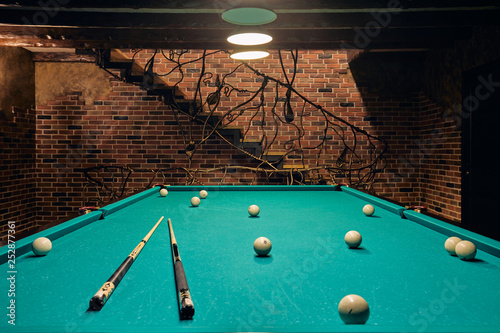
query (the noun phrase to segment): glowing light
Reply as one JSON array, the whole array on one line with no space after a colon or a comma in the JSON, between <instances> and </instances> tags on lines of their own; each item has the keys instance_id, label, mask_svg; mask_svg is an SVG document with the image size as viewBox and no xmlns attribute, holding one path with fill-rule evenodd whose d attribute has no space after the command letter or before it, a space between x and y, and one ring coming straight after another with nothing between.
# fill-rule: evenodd
<instances>
[{"instance_id":1,"label":"glowing light","mask_svg":"<svg viewBox=\"0 0 500 333\"><path fill-rule=\"evenodd\" d=\"M237 33L232 35L227 38L228 42L238 45L260 45L271 42L273 38L269 35L264 33L256 32L247 32L243 33Z\"/></svg>"},{"instance_id":2,"label":"glowing light","mask_svg":"<svg viewBox=\"0 0 500 333\"><path fill-rule=\"evenodd\" d=\"M270 53L264 50L236 50L229 56L233 59L240 60L251 60L260 59L268 56L269 54Z\"/></svg>"}]
</instances>

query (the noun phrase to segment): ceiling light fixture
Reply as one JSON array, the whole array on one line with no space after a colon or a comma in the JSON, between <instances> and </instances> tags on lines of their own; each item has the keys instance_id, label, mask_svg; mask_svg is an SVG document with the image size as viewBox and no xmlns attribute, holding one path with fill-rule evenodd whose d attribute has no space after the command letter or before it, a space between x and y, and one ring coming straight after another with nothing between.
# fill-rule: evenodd
<instances>
[{"instance_id":1,"label":"ceiling light fixture","mask_svg":"<svg viewBox=\"0 0 500 333\"><path fill-rule=\"evenodd\" d=\"M242 47L235 49L230 55L231 58L237 60L254 60L263 58L268 56L269 54L270 53L266 50L262 48L257 48L253 47L251 48L245 47Z\"/></svg>"},{"instance_id":2,"label":"ceiling light fixture","mask_svg":"<svg viewBox=\"0 0 500 333\"><path fill-rule=\"evenodd\" d=\"M237 45L260 45L268 43L274 39L261 27L251 27L253 28L245 27L240 27L235 30L227 39L229 43Z\"/></svg>"},{"instance_id":3,"label":"ceiling light fixture","mask_svg":"<svg viewBox=\"0 0 500 333\"><path fill-rule=\"evenodd\" d=\"M232 35L227 38L228 42L233 44L240 45L230 55L231 59L244 60L249 60L260 59L268 56L270 52L258 46L271 42L273 38L265 32L261 25L267 24L273 22L277 17L276 13L269 9L252 7L242 7L238 8L233 8L226 11L221 16L226 22L240 26Z\"/></svg>"}]
</instances>

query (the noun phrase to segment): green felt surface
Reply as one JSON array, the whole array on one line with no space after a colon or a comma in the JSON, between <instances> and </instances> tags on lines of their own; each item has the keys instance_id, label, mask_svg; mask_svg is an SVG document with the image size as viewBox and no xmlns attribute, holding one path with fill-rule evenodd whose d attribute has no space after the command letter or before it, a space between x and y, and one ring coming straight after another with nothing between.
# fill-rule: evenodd
<instances>
[{"instance_id":1,"label":"green felt surface","mask_svg":"<svg viewBox=\"0 0 500 333\"><path fill-rule=\"evenodd\" d=\"M334 190L330 187L208 187L209 194L196 209L190 206L190 198L198 194L199 187L169 187L169 194L163 198L155 190L137 201L133 200L98 220L53 241L53 250L46 257L36 257L30 253L16 258L15 275L16 326L9 325L6 314L0 324L1 331L92 332L108 331L125 332L139 331L202 332L254 331L297 332L500 332L500 258L479 250L475 261L467 262L448 255L444 248L444 242L448 236L376 206L374 217L367 217L361 212L369 198ZM87 311L89 300L161 217L166 217L103 309L98 312ZM180 322L168 230L167 218L171 218L196 310L193 320ZM368 301L371 313L366 325L347 326L338 318L338 301L347 294L359 294ZM254 240L262 235L269 238L274 246L268 258L256 257L252 247ZM348 249L342 237L350 230L357 230L363 235L361 249ZM1 307L7 315L9 280L2 278L0 288L3 294ZM247 210L250 204L257 204L262 210L257 218L249 217ZM10 269L3 263L1 270L5 277Z\"/></svg>"}]
</instances>

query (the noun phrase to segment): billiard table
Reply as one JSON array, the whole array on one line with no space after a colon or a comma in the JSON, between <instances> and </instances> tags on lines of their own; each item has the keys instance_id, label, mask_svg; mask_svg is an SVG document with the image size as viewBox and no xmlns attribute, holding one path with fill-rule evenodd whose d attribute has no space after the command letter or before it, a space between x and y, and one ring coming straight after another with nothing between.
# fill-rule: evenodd
<instances>
[{"instance_id":1,"label":"billiard table","mask_svg":"<svg viewBox=\"0 0 500 333\"><path fill-rule=\"evenodd\" d=\"M500 242L345 186L168 186L168 196L162 197L157 187L149 189L10 244L15 259L8 245L0 248L2 277L0 284L3 314L0 326L2 332L256 332L500 332ZM165 217L101 311L90 311L88 302L162 216ZM187 320L180 320L167 218L171 219L195 309L194 318ZM347 325L339 318L338 305L343 297L350 294L360 295L369 303L370 317L365 325ZM475 260L466 261L448 254L443 246L449 235L473 241L478 249ZM31 242L42 236L50 238L54 247L46 256L35 256L31 251ZM262 236L269 238L273 248L267 257L257 256L253 249L253 240ZM359 248L351 249L344 243L344 234L355 229L364 237ZM198 207L191 206L190 199L202 189L209 191ZM247 210L252 203L260 206L260 215L251 218ZM361 210L366 203L375 206L374 216L366 216Z\"/></svg>"}]
</instances>

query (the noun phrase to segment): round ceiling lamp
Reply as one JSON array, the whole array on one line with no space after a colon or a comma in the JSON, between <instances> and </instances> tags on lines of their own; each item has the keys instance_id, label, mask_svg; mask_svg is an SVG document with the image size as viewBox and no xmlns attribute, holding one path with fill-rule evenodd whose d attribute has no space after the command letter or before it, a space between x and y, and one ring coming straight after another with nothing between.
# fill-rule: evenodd
<instances>
[{"instance_id":1,"label":"round ceiling lamp","mask_svg":"<svg viewBox=\"0 0 500 333\"><path fill-rule=\"evenodd\" d=\"M266 57L269 56L269 52L267 50L259 48L248 48L243 47L235 49L230 55L230 58L237 60L252 60L261 59Z\"/></svg>"},{"instance_id":2,"label":"round ceiling lamp","mask_svg":"<svg viewBox=\"0 0 500 333\"><path fill-rule=\"evenodd\" d=\"M222 15L223 20L229 23L237 25L261 25L270 23L274 21L277 17L276 13L271 10L263 8L249 7L242 7L240 8L233 8L225 11Z\"/></svg>"},{"instance_id":3,"label":"round ceiling lamp","mask_svg":"<svg viewBox=\"0 0 500 333\"><path fill-rule=\"evenodd\" d=\"M269 34L265 33L263 29L254 29L255 30L241 29L237 30L231 35L227 38L227 41L232 44L239 45L260 45L265 44L271 42L273 38Z\"/></svg>"}]
</instances>

